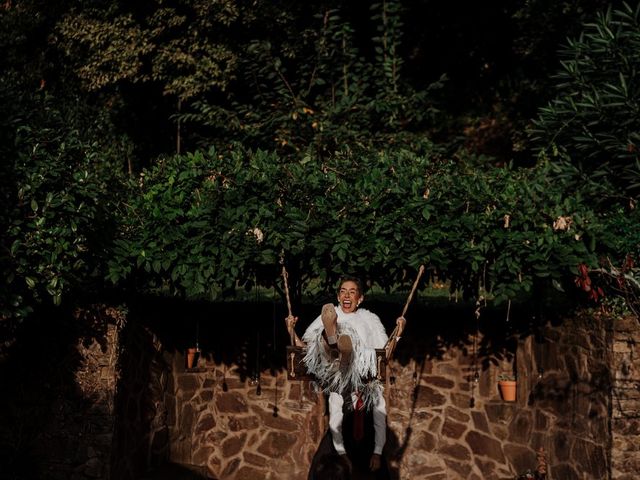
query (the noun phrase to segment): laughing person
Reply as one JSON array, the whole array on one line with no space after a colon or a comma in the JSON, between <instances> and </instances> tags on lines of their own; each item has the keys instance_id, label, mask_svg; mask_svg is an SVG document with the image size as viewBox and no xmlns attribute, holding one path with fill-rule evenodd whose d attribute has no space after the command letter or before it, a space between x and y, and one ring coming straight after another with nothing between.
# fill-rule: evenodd
<instances>
[{"instance_id":1,"label":"laughing person","mask_svg":"<svg viewBox=\"0 0 640 480\"><path fill-rule=\"evenodd\" d=\"M286 320L288 330L298 347L306 347L306 354L303 360L309 373L314 375L325 392L329 394L329 423L334 449L339 454L345 454L345 443L342 430L342 424L345 413L361 410L372 411L375 434L373 453L370 459L369 468L374 471L380 469L380 457L386 438L386 408L381 384L377 379L376 349L384 348L388 339L386 332L378 316L367 310L359 307L364 299L360 280L349 277L341 280L337 298L339 305L327 304L323 306L321 315L312 322L301 339L295 333L294 328L298 317L289 316ZM406 320L401 316L397 321L398 326L403 330Z\"/></svg>"}]
</instances>

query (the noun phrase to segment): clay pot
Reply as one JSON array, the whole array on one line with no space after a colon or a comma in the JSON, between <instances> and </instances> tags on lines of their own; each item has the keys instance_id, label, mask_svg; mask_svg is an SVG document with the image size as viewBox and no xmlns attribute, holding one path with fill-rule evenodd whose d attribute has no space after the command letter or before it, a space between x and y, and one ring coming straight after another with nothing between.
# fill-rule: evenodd
<instances>
[{"instance_id":1,"label":"clay pot","mask_svg":"<svg viewBox=\"0 0 640 480\"><path fill-rule=\"evenodd\" d=\"M193 347L187 349L186 358L186 368L191 369L191 368L195 368L197 365L198 360L200 352L199 348Z\"/></svg>"},{"instance_id":2,"label":"clay pot","mask_svg":"<svg viewBox=\"0 0 640 480\"><path fill-rule=\"evenodd\" d=\"M504 401L511 402L515 401L516 399L517 382L510 380L503 380L498 382L499 387L502 398Z\"/></svg>"}]
</instances>

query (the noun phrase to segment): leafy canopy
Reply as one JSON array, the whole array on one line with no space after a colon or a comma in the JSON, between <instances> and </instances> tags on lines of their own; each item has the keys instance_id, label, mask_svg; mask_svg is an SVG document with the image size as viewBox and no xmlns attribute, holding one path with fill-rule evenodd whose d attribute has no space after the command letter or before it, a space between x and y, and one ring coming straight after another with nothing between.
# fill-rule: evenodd
<instances>
[{"instance_id":1,"label":"leafy canopy","mask_svg":"<svg viewBox=\"0 0 640 480\"><path fill-rule=\"evenodd\" d=\"M85 6L72 10L58 24L62 47L70 60L76 64L76 72L88 90L97 90L123 83L155 82L161 85L163 94L173 96L183 101L188 100L214 89L224 89L235 71L236 55L221 33L238 19L238 7L234 1L181 0L167 2L157 0L142 8L126 2L107 3L90 8Z\"/></svg>"},{"instance_id":2,"label":"leafy canopy","mask_svg":"<svg viewBox=\"0 0 640 480\"><path fill-rule=\"evenodd\" d=\"M236 78L224 99L204 96L193 101L191 107L177 118L208 135L199 143L206 149L212 143L222 147L232 140L242 142L246 147L278 151L282 155L303 156L308 148L313 148L318 156L327 156L344 148L356 149L371 144L381 145L411 141L412 135L432 122L437 112L432 93L443 84L439 81L420 89L413 89L401 76L402 59L399 51L403 28L400 1L385 1L371 4L369 24L376 32L364 42L358 36L353 24L342 17L340 10L323 8L302 29L297 24L304 19L283 11L274 21L283 32L251 38L238 58Z\"/></svg>"},{"instance_id":3,"label":"leafy canopy","mask_svg":"<svg viewBox=\"0 0 640 480\"><path fill-rule=\"evenodd\" d=\"M401 148L382 151L340 152L322 161L307 155L298 162L264 151L248 151L238 146L228 154L215 151L172 157L143 173L110 265L109 276L114 283L131 275L141 279L146 289L194 297L212 298L239 285L272 285L277 280L281 257L301 290L329 289L343 272L357 273L387 289L406 281L420 264L427 264L432 278L451 280L453 289L474 296L482 285L502 301L530 290L536 281L553 282L559 289L580 262L595 261L597 241L607 241L603 225L577 192L566 192L561 182L553 182L549 165L529 170L495 169L481 172L468 163L445 160L433 145L426 143L422 156Z\"/></svg>"}]
</instances>

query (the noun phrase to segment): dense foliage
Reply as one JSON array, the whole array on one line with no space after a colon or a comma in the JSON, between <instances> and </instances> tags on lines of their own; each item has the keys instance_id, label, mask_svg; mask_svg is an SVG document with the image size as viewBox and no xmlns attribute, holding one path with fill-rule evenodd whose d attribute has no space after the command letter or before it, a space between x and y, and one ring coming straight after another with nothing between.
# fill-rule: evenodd
<instances>
[{"instance_id":1,"label":"dense foliage","mask_svg":"<svg viewBox=\"0 0 640 480\"><path fill-rule=\"evenodd\" d=\"M235 140L256 148L277 149L283 154L297 153L312 143L317 150L328 153L345 144L354 145L397 137L402 129L422 127L434 118L435 109L429 91L442 84L438 80L417 91L410 88L400 75L403 60L399 53L403 25L401 3L394 0L372 4L367 14L376 33L364 43L355 30L353 22L343 18L339 9L320 3L314 7L279 8L267 2L213 2L198 0L167 1L154 2L142 8L126 3L72 8L58 24L57 33L66 56L86 89L123 97L127 89L146 96L158 89L164 98L149 98L158 103L173 102L166 114L183 127L176 132L188 147L219 145ZM275 30L262 27L265 23L278 26Z\"/></svg>"},{"instance_id":2,"label":"dense foliage","mask_svg":"<svg viewBox=\"0 0 640 480\"><path fill-rule=\"evenodd\" d=\"M640 242L638 197L638 82L640 28L637 7L614 8L584 26L584 33L560 52L561 68L557 78L546 79L556 63L545 44L575 28L602 1L568 2L524 1L478 9L476 30L452 13L449 24L439 20L428 2L383 1L365 5L332 1L278 2L178 0L145 2L43 2L28 0L6 3L0 10L0 45L7 54L0 61L0 129L2 212L0 317L21 317L40 301L74 301L88 292L102 292L105 278L117 291L151 291L204 299L231 292L239 286L276 284L282 261L287 266L296 296L329 288L340 274L350 270L387 289L410 281L418 264L427 264L431 278L450 281L451 289L473 297L486 288L500 301L527 293L544 283L567 291L580 264L626 265L627 254L637 258ZM550 103L540 110L531 144L522 125L548 99ZM182 142L188 154L172 155ZM633 265L624 275L636 275Z\"/></svg>"},{"instance_id":3,"label":"dense foliage","mask_svg":"<svg viewBox=\"0 0 640 480\"><path fill-rule=\"evenodd\" d=\"M366 45L375 53L366 59L364 47L359 46L353 25L341 17L339 10L327 10L322 14L315 15L309 28L301 32L290 32L289 36L256 39L248 43L245 55L238 61L237 78L243 84L242 96L235 92L230 93L226 102L204 98L194 102L191 110L178 117L187 124L205 127L216 133L217 144L223 145L233 139L251 147L276 150L282 155L300 155L310 146L321 156L331 155L334 150L389 142L400 143L411 137L407 134L433 122L436 112L432 92L442 86L442 78L418 90L411 88L400 76L402 61L399 52L402 29L399 2L386 1L370 5L371 23L376 32ZM293 26L289 17L287 27ZM208 137L207 146L212 143Z\"/></svg>"},{"instance_id":4,"label":"dense foliage","mask_svg":"<svg viewBox=\"0 0 640 480\"><path fill-rule=\"evenodd\" d=\"M215 87L224 89L234 69L235 56L228 44L222 40L227 27L238 19L238 7L233 1L215 2L204 0L189 0L172 2L154 1L144 6L132 5L127 2L97 3L91 7L80 5L70 10L57 25L62 47L75 66L81 80L89 90L98 90L108 86L124 82L135 83L155 82L161 85L163 95L168 95L180 100L187 100L210 90Z\"/></svg>"},{"instance_id":5,"label":"dense foliage","mask_svg":"<svg viewBox=\"0 0 640 480\"><path fill-rule=\"evenodd\" d=\"M13 157L5 159L10 163L10 188L5 205L7 231L3 239L3 261L7 274L2 277L2 306L0 313L3 317L25 315L34 304L48 298L55 304L60 304L63 294L90 287L91 283L101 283L105 252L110 246L110 238L113 233L116 208L120 200L121 170L117 167L126 147L108 134L108 124L94 111L80 105L71 110L61 111L56 108L55 101L43 92L35 105L40 108L29 117L20 119L20 125L15 132Z\"/></svg>"},{"instance_id":6,"label":"dense foliage","mask_svg":"<svg viewBox=\"0 0 640 480\"><path fill-rule=\"evenodd\" d=\"M562 183L554 181L548 163L527 171L504 168L481 171L468 162L452 162L441 157L433 146L426 143L421 154L401 149L378 152L340 152L321 162L308 156L299 161L284 161L274 153L246 151L239 147L227 155L213 151L168 159L140 176L139 192L109 271L114 283L136 270L145 288L197 297L212 297L239 284L272 285L277 279L282 258L298 288L330 288L343 272L354 272L387 288L410 280L413 270L425 262L433 278L451 281L451 288L475 296L481 286L503 300L530 291L535 282L550 281L560 289L581 262L596 263L596 249L614 248L615 237L611 237L603 219L599 219L579 192L566 192Z\"/></svg>"},{"instance_id":7,"label":"dense foliage","mask_svg":"<svg viewBox=\"0 0 640 480\"><path fill-rule=\"evenodd\" d=\"M577 180L581 182L593 180L603 185L598 200L610 202L613 196L637 197L640 191L640 78L638 70L640 66L640 4L634 8L626 4L619 10L610 9L598 15L594 23L587 23L580 37L571 41L560 52L562 68L556 77L556 96L548 106L541 108L534 132L534 140L545 152L575 167Z\"/></svg>"}]
</instances>

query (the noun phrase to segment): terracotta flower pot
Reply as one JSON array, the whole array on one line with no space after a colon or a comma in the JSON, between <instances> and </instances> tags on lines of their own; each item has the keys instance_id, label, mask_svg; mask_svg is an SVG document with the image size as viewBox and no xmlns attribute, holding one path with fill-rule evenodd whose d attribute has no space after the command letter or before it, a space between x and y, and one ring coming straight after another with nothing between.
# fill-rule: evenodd
<instances>
[{"instance_id":1,"label":"terracotta flower pot","mask_svg":"<svg viewBox=\"0 0 640 480\"><path fill-rule=\"evenodd\" d=\"M501 395L504 401L508 401L511 402L516 400L517 382L512 380L502 380L498 382Z\"/></svg>"},{"instance_id":2,"label":"terracotta flower pot","mask_svg":"<svg viewBox=\"0 0 640 480\"><path fill-rule=\"evenodd\" d=\"M196 367L200 351L198 348L193 347L187 349L186 360L186 367L189 369Z\"/></svg>"}]
</instances>

